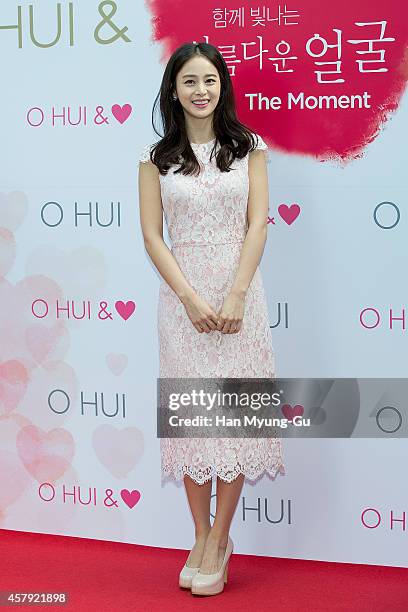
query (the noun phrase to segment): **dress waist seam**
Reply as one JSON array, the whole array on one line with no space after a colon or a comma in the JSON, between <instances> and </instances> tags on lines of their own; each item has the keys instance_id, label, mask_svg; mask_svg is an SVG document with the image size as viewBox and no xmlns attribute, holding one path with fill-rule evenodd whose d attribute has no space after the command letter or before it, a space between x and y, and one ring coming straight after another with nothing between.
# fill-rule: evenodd
<instances>
[{"instance_id":1,"label":"dress waist seam","mask_svg":"<svg viewBox=\"0 0 408 612\"><path fill-rule=\"evenodd\" d=\"M241 244L244 242L245 238L241 238L243 239L230 241L222 242L206 242L202 243L194 242L180 242L174 243L172 244L172 248L174 248L186 246L217 246L231 244Z\"/></svg>"}]
</instances>

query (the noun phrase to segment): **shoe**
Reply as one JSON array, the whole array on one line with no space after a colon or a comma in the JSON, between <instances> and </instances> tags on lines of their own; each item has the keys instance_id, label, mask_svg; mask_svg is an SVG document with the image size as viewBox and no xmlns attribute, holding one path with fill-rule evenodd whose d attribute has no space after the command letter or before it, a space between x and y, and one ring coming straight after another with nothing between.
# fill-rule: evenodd
<instances>
[{"instance_id":1,"label":"shoe","mask_svg":"<svg viewBox=\"0 0 408 612\"><path fill-rule=\"evenodd\" d=\"M229 536L223 561L219 571L212 574L204 574L198 571L192 579L191 588L191 593L199 595L214 595L223 591L224 585L227 581L229 559L233 551L233 542Z\"/></svg>"},{"instance_id":2,"label":"shoe","mask_svg":"<svg viewBox=\"0 0 408 612\"><path fill-rule=\"evenodd\" d=\"M185 564L182 569L179 576L179 586L182 588L186 588L190 589L191 587L193 577L194 577L199 570L199 567L195 568L190 567Z\"/></svg>"}]
</instances>

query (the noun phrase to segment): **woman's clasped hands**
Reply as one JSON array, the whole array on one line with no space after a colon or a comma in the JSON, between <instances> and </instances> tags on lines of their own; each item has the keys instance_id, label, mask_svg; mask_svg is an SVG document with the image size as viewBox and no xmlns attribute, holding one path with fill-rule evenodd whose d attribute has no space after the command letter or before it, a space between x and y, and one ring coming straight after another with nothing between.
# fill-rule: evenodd
<instances>
[{"instance_id":1,"label":"woman's clasped hands","mask_svg":"<svg viewBox=\"0 0 408 612\"><path fill-rule=\"evenodd\" d=\"M206 300L202 298L197 294L190 296L183 301L187 314L193 325L199 333L208 333L212 331L219 331L224 334L228 334L237 333L241 330L245 307L245 298L231 291L226 297L220 310L218 313L210 306Z\"/></svg>"}]
</instances>

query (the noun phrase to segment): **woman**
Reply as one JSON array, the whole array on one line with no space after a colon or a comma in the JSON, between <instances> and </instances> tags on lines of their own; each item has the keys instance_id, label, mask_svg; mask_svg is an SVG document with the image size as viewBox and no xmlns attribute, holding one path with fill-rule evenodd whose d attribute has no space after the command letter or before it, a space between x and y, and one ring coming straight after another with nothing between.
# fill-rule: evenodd
<instances>
[{"instance_id":1,"label":"woman","mask_svg":"<svg viewBox=\"0 0 408 612\"><path fill-rule=\"evenodd\" d=\"M237 119L232 85L227 65L216 48L208 43L184 44L174 52L166 66L159 95L165 136L158 142L143 149L139 171L139 193L141 226L147 251L164 280L159 289L158 320L160 377L179 378L275 378L274 360L264 287L258 265L262 256L267 235L268 183L264 141L247 128ZM279 473L284 474L280 438L265 439L161 438L162 474L184 482L187 497L194 520L196 541L179 576L180 587L191 588L192 594L213 595L222 591L227 578L228 562L234 546L228 533L245 477L252 480L266 472L273 478ZM216 514L212 527L210 523L210 501L213 476L216 476ZM172 246L170 251L163 239L162 211L164 213Z\"/></svg>"}]
</instances>

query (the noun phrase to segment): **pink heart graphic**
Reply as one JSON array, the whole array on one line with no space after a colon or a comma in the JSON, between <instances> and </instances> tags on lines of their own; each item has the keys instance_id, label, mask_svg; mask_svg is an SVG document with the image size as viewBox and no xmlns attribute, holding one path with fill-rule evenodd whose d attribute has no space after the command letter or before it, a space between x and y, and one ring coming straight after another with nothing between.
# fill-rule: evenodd
<instances>
[{"instance_id":1,"label":"pink heart graphic","mask_svg":"<svg viewBox=\"0 0 408 612\"><path fill-rule=\"evenodd\" d=\"M34 425L29 425L22 428L19 432L16 439L16 445L19 456L27 471L39 482L53 482L57 480L70 468L75 450L75 442L71 433L63 428L57 428L47 432L42 430Z\"/></svg>"},{"instance_id":2,"label":"pink heart graphic","mask_svg":"<svg viewBox=\"0 0 408 612\"><path fill-rule=\"evenodd\" d=\"M117 478L124 478L137 464L143 455L145 446L143 433L138 429L134 427L128 427L124 429L118 429L111 425L105 424L96 428L93 434L93 445L97 458L112 475Z\"/></svg>"},{"instance_id":3,"label":"pink heart graphic","mask_svg":"<svg viewBox=\"0 0 408 612\"><path fill-rule=\"evenodd\" d=\"M27 347L38 364L42 364L52 353L62 341L67 334L67 330L62 322L55 323L52 327L48 327L38 322L36 323L26 329L25 335Z\"/></svg>"},{"instance_id":4,"label":"pink heart graphic","mask_svg":"<svg viewBox=\"0 0 408 612\"><path fill-rule=\"evenodd\" d=\"M296 416L302 416L304 413L304 407L301 405L296 405L293 407L288 404L284 404L281 409L283 414L288 420L292 420Z\"/></svg>"},{"instance_id":5,"label":"pink heart graphic","mask_svg":"<svg viewBox=\"0 0 408 612\"><path fill-rule=\"evenodd\" d=\"M5 509L21 497L27 487L32 487L32 480L22 465L18 456L12 451L0 448L0 515L2 522L2 527L4 527L5 515ZM26 511L28 512L29 503L26 498L21 504L25 504Z\"/></svg>"},{"instance_id":6,"label":"pink heart graphic","mask_svg":"<svg viewBox=\"0 0 408 612\"><path fill-rule=\"evenodd\" d=\"M279 205L278 211L282 219L289 225L293 223L300 214L300 207L298 204L292 203L290 207L284 204Z\"/></svg>"},{"instance_id":7,"label":"pink heart graphic","mask_svg":"<svg viewBox=\"0 0 408 612\"><path fill-rule=\"evenodd\" d=\"M126 320L132 315L134 311L136 306L134 302L133 301L129 301L125 303L122 301L118 301L115 303L115 307L119 315L125 320Z\"/></svg>"},{"instance_id":8,"label":"pink heart graphic","mask_svg":"<svg viewBox=\"0 0 408 612\"><path fill-rule=\"evenodd\" d=\"M124 354L117 354L111 353L106 356L106 362L111 372L116 375L120 375L126 367L128 362L128 357Z\"/></svg>"},{"instance_id":9,"label":"pink heart graphic","mask_svg":"<svg viewBox=\"0 0 408 612\"><path fill-rule=\"evenodd\" d=\"M132 106L129 104L123 104L125 105L121 106L118 104L114 104L112 107L112 113L117 120L122 124L127 120L130 115L132 111Z\"/></svg>"},{"instance_id":10,"label":"pink heart graphic","mask_svg":"<svg viewBox=\"0 0 408 612\"><path fill-rule=\"evenodd\" d=\"M24 220L28 210L28 197L24 192L18 191L14 191L7 194L0 192L0 225L2 228L6 228L12 232L18 228Z\"/></svg>"},{"instance_id":11,"label":"pink heart graphic","mask_svg":"<svg viewBox=\"0 0 408 612\"><path fill-rule=\"evenodd\" d=\"M20 401L25 395L29 379L29 375L23 364L16 360L10 360L0 364L0 415L11 413L18 405Z\"/></svg>"},{"instance_id":12,"label":"pink heart graphic","mask_svg":"<svg viewBox=\"0 0 408 612\"><path fill-rule=\"evenodd\" d=\"M133 490L131 493L128 489L124 489L119 493L121 493L121 497L128 507L132 509L139 501L141 497L141 493L137 490Z\"/></svg>"}]
</instances>

